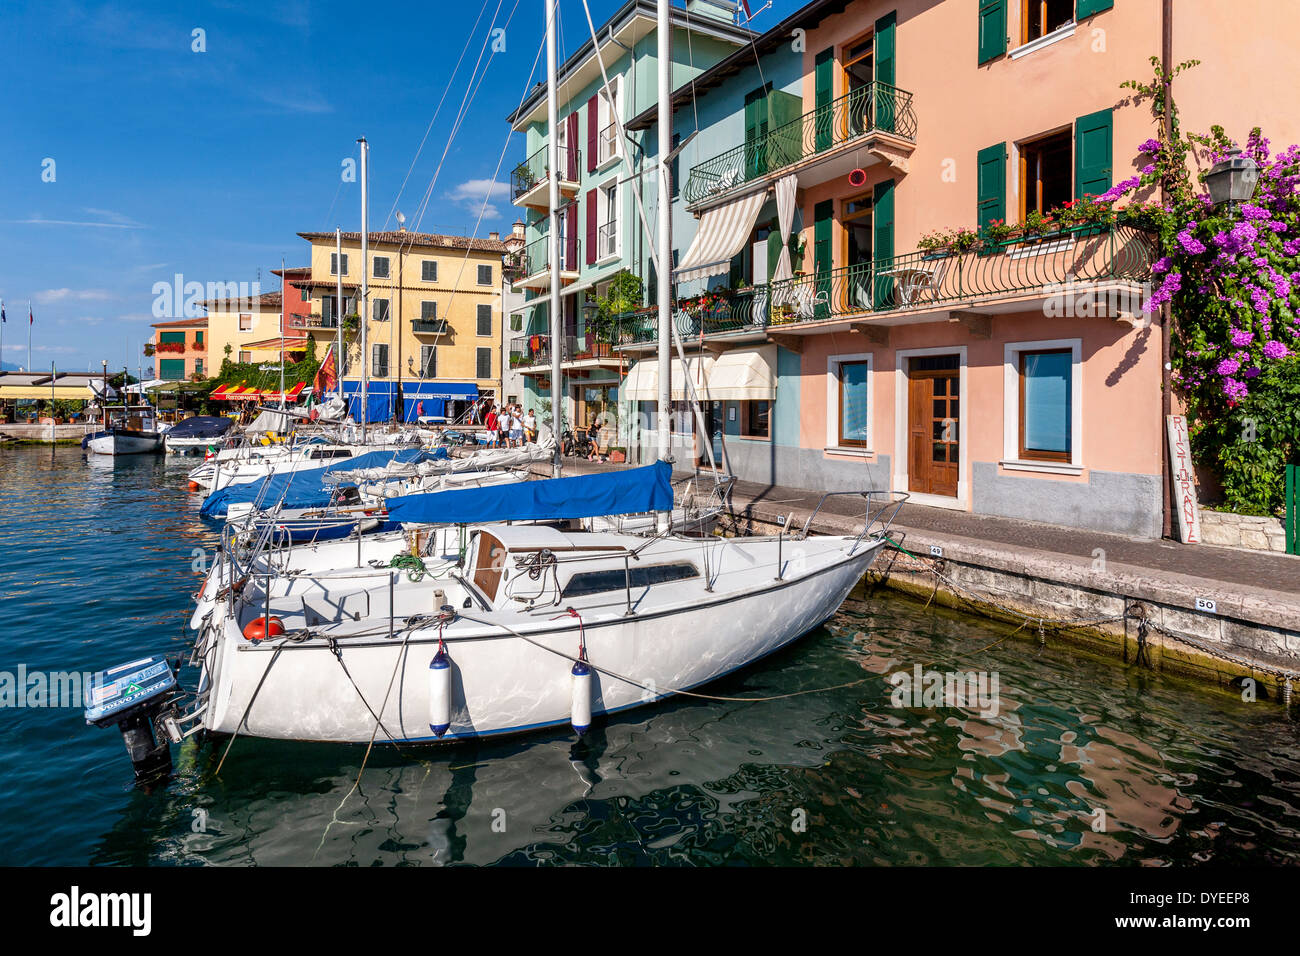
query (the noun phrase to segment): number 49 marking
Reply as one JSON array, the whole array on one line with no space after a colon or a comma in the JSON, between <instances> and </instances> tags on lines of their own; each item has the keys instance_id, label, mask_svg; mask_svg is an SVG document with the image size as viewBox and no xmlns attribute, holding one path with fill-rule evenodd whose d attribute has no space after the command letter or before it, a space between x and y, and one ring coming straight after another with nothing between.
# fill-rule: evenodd
<instances>
[{"instance_id":1,"label":"number 49 marking","mask_svg":"<svg viewBox=\"0 0 1300 956\"><path fill-rule=\"evenodd\" d=\"M943 557L943 547L936 545L931 545L929 550L932 557Z\"/></svg>"}]
</instances>

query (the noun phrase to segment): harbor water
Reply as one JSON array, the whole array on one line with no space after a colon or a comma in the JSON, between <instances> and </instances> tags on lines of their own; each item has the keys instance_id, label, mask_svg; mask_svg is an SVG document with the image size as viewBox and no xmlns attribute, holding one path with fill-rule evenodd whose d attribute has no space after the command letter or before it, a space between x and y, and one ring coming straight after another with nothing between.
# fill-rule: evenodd
<instances>
[{"instance_id":1,"label":"harbor water","mask_svg":"<svg viewBox=\"0 0 1300 956\"><path fill-rule=\"evenodd\" d=\"M316 865L573 864L669 865L938 864L1162 865L1290 863L1300 858L1300 728L1279 707L1080 654L1049 639L1046 646L1004 627L881 592L856 594L823 629L704 692L748 701L680 698L598 723L582 742L562 732L438 748L294 744L237 738L217 775L226 742L190 740L175 749L173 778L149 791L135 786L118 731L87 727L78 706L42 706L15 685L19 674L93 671L151 653L186 656L191 636L184 628L203 561L218 539L217 527L200 519L183 477L195 460L154 457L88 460L78 447L0 447L0 678L11 690L0 713L0 864ZM997 680L996 707L933 705L900 697L889 676L920 671L976 672Z\"/></svg>"}]
</instances>

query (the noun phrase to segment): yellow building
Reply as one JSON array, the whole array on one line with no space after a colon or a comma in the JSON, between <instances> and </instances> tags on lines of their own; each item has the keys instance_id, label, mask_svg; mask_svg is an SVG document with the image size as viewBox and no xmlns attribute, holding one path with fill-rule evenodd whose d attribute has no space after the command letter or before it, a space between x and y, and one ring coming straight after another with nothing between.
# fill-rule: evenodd
<instances>
[{"instance_id":1,"label":"yellow building","mask_svg":"<svg viewBox=\"0 0 1300 956\"><path fill-rule=\"evenodd\" d=\"M371 386L370 419L393 417L399 390L406 405L404 417L445 414L455 418L474 397L501 398L502 268L506 246L494 232L487 239L398 231L369 233L367 344L366 369ZM358 323L346 317L357 315L362 275L360 233L342 233L342 310L335 299L339 273L334 232L299 232L311 244L310 279L288 283L306 294L312 308L304 329L316 342L316 353L321 359L338 334L339 315L344 316L344 360L342 366L345 395L355 392L361 373L361 338Z\"/></svg>"},{"instance_id":2,"label":"yellow building","mask_svg":"<svg viewBox=\"0 0 1300 956\"><path fill-rule=\"evenodd\" d=\"M207 311L207 360L205 364L209 375L216 375L226 357L232 362L279 362L281 337L281 292L269 292L248 298L212 299L201 303ZM306 343L305 335L299 330L286 328L285 353L302 352ZM287 354L285 360L292 360L292 356Z\"/></svg>"}]
</instances>

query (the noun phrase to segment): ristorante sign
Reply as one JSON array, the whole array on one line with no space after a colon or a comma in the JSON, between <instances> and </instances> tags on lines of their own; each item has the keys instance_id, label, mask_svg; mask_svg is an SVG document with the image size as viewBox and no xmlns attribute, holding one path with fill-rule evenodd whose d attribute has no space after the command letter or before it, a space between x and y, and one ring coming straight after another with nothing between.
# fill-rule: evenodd
<instances>
[{"instance_id":1,"label":"ristorante sign","mask_svg":"<svg viewBox=\"0 0 1300 956\"><path fill-rule=\"evenodd\" d=\"M1175 492L1175 501L1181 541L1188 544L1202 542L1194 469L1186 420L1183 416L1167 416L1167 425L1172 476Z\"/></svg>"}]
</instances>

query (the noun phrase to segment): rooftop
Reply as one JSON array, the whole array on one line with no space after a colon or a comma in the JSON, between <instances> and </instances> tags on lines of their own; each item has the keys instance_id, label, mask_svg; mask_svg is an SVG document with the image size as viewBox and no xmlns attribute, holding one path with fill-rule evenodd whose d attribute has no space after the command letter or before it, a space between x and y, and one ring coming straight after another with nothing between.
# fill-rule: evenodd
<instances>
[{"instance_id":1,"label":"rooftop","mask_svg":"<svg viewBox=\"0 0 1300 956\"><path fill-rule=\"evenodd\" d=\"M498 253L504 253L507 247L505 243L499 240L472 237L399 231L368 232L368 242L372 245L414 246ZM299 232L298 236L312 242L335 240L336 234L332 232ZM359 243L361 238L360 232L342 232L341 241Z\"/></svg>"}]
</instances>

